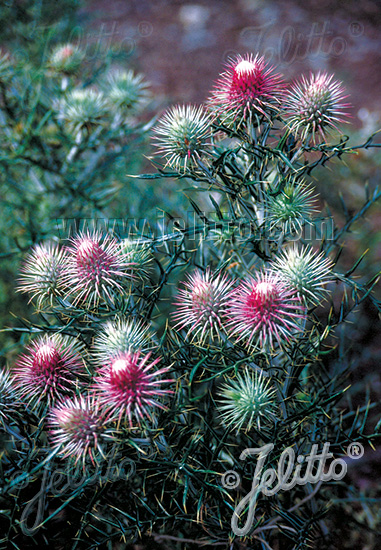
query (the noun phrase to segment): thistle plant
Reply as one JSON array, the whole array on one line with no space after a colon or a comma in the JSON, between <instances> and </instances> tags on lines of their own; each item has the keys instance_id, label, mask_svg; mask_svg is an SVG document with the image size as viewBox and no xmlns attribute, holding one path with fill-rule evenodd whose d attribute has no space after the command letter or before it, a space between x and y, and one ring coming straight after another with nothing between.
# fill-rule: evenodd
<instances>
[{"instance_id":1,"label":"thistle plant","mask_svg":"<svg viewBox=\"0 0 381 550\"><path fill-rule=\"evenodd\" d=\"M135 222L133 234L122 224L111 223L107 200L112 188L100 181L113 167L113 149L120 156L128 128L146 99L144 80L131 72L119 72L88 87L79 83L81 68L67 80L68 90L58 86L58 102L49 101L54 132L65 134L65 152L53 161L49 178L42 178L42 167L36 172L49 190L57 180L67 201L81 220L88 204L94 220L90 228L84 224L49 242L47 226L25 242L18 291L29 294L36 311L30 319L21 316L9 330L20 355L8 354L10 373L0 378L0 398L9 421L2 420L12 447L4 452L1 512L6 520L5 541L15 535L15 548L52 544L75 549L139 543L144 536L167 543L230 548L329 548L338 523L346 523L369 548L376 547L374 492L359 494L349 475L344 482L326 476L332 460L327 460L319 486L303 478L311 449L329 443L333 461L348 456L352 444L368 453L378 443L380 423L362 383L348 385L355 375L358 355L350 346L356 311L381 311L374 291L379 276L368 263L361 273L363 254L351 263L346 239L380 196L378 189L365 188L365 203L349 208L343 199L323 209L316 184L324 167L335 159L351 159L358 150L380 147L374 135L359 145L349 145L347 136L337 136L347 112L344 88L334 76L319 73L289 85L258 53L231 58L202 106L171 106L152 129L157 172L140 175L139 190L145 178L165 192L168 179L185 191L192 210L180 218L178 206L167 204L158 231ZM72 477L75 464L82 464L85 479L53 496L55 468L64 464ZM252 515L255 465L247 459L255 450L272 447L263 460L263 486ZM135 474L119 479L103 475L110 465L110 445L118 456L132 460ZM49 503L39 507L32 538L26 539L27 518L19 503L33 501L33 492L44 495ZM286 482L278 464L285 450L289 457L298 456L293 488L270 492L271 487ZM119 180L112 176L117 202L123 202L123 189L136 180L126 180L126 170ZM93 102L93 108L77 117L78 100ZM234 487L220 482L233 470L238 476ZM96 471L94 486L86 475L88 464ZM48 534L56 520L63 535ZM47 163L39 154L37 144L32 159ZM104 229L97 228L98 213L106 223ZM12 410L11 395L17 400L17 414Z\"/></svg>"},{"instance_id":2,"label":"thistle plant","mask_svg":"<svg viewBox=\"0 0 381 550\"><path fill-rule=\"evenodd\" d=\"M238 372L236 379L227 381L221 388L219 393L220 397L218 405L222 421L226 426L234 428L238 432L243 429L248 432L254 427L260 432L263 423L267 423L276 418L277 409L274 403L275 397L275 391L270 385L270 380L265 380L262 373L258 375L258 372L252 372L247 368L242 370L242 375Z\"/></svg>"},{"instance_id":3,"label":"thistle plant","mask_svg":"<svg viewBox=\"0 0 381 550\"><path fill-rule=\"evenodd\" d=\"M229 298L230 306L228 310L230 333L236 336L236 341L241 342L248 348L265 349L270 354L277 344L282 346L288 343L291 337L303 332L303 324L304 314L302 304L296 295L295 288L284 282L278 275L267 272L260 272L255 276L243 281L237 289L232 292Z\"/></svg>"},{"instance_id":4,"label":"thistle plant","mask_svg":"<svg viewBox=\"0 0 381 550\"><path fill-rule=\"evenodd\" d=\"M157 358L150 363L150 352L143 357L139 351L135 353L128 352L119 354L113 358L101 370L95 381L95 390L104 409L118 420L118 426L122 419L127 420L130 427L134 426L133 416L139 424L145 418L152 419L152 409L156 407L165 408L158 398L163 395L171 393L170 389L162 389L161 384L172 381L171 379L161 380L160 375L168 371L168 367L155 369L161 358Z\"/></svg>"},{"instance_id":5,"label":"thistle plant","mask_svg":"<svg viewBox=\"0 0 381 550\"><path fill-rule=\"evenodd\" d=\"M270 234L275 230L288 234L291 233L298 233L302 230L303 226L311 220L316 211L316 198L313 193L313 189L303 181L289 180L288 178L282 190L276 194L267 196L267 214L266 221L268 225Z\"/></svg>"},{"instance_id":6,"label":"thistle plant","mask_svg":"<svg viewBox=\"0 0 381 550\"><path fill-rule=\"evenodd\" d=\"M101 367L120 354L131 353L135 353L139 351L147 352L154 347L155 336L150 326L134 318L126 319L122 317L118 317L114 320L108 321L102 326L98 332L92 349L92 353L97 364Z\"/></svg>"},{"instance_id":7,"label":"thistle plant","mask_svg":"<svg viewBox=\"0 0 381 550\"><path fill-rule=\"evenodd\" d=\"M276 257L272 265L273 271L279 275L291 286L297 289L298 294L308 303L318 305L326 296L329 291L326 287L327 283L332 282L333 277L332 272L333 263L329 258L325 258L323 253L318 254L308 247L299 248L295 246L289 247Z\"/></svg>"},{"instance_id":8,"label":"thistle plant","mask_svg":"<svg viewBox=\"0 0 381 550\"><path fill-rule=\"evenodd\" d=\"M123 112L130 115L135 113L142 108L149 98L148 85L144 80L144 75L136 74L132 71L115 71L109 75L104 85L104 93L109 103L115 106Z\"/></svg>"},{"instance_id":9,"label":"thistle plant","mask_svg":"<svg viewBox=\"0 0 381 550\"><path fill-rule=\"evenodd\" d=\"M84 52L79 47L69 43L65 45L58 45L51 54L48 62L50 66L55 72L70 76L75 74L79 69L84 58Z\"/></svg>"},{"instance_id":10,"label":"thistle plant","mask_svg":"<svg viewBox=\"0 0 381 550\"><path fill-rule=\"evenodd\" d=\"M238 56L229 60L227 64L226 71L221 74L215 85L209 100L215 114L221 118L222 124L226 119L235 121L238 126L243 122L248 120L252 122L263 117L269 118L279 110L283 93L283 80L281 76L275 73L272 67L268 67L263 57L258 55L247 54L245 57Z\"/></svg>"},{"instance_id":11,"label":"thistle plant","mask_svg":"<svg viewBox=\"0 0 381 550\"><path fill-rule=\"evenodd\" d=\"M65 263L65 252L59 249L58 243L47 242L35 246L33 250L26 258L24 264L21 269L21 274L17 291L29 294L31 301L35 299L39 310L45 305L51 305L54 297L62 295L63 285L62 277Z\"/></svg>"},{"instance_id":12,"label":"thistle plant","mask_svg":"<svg viewBox=\"0 0 381 550\"><path fill-rule=\"evenodd\" d=\"M344 102L346 97L342 84L334 79L333 75L318 72L320 73L310 75L309 79L304 76L292 85L285 99L285 108L289 126L292 132L300 133L302 141L310 137L315 141L324 138L327 131L337 128L338 124L343 123L348 115L348 110L349 104Z\"/></svg>"},{"instance_id":13,"label":"thistle plant","mask_svg":"<svg viewBox=\"0 0 381 550\"><path fill-rule=\"evenodd\" d=\"M31 342L24 353L17 359L14 369L14 386L21 398L25 400L34 407L38 406L41 402L50 403L62 396L69 394L74 394L78 381L78 375L82 374L82 376L86 374L84 362L81 352L81 344L75 340L56 334L52 336L43 336Z\"/></svg>"},{"instance_id":14,"label":"thistle plant","mask_svg":"<svg viewBox=\"0 0 381 550\"><path fill-rule=\"evenodd\" d=\"M104 410L101 409L98 401L93 398L80 396L79 398L69 398L63 399L59 402L50 410L47 421L48 430L53 449L58 449L58 455L63 458L70 457L74 459L74 465L80 460L84 465L88 457L93 465L101 458L105 458L105 453L104 449L110 441L116 441L112 428L109 427L110 422Z\"/></svg>"},{"instance_id":15,"label":"thistle plant","mask_svg":"<svg viewBox=\"0 0 381 550\"><path fill-rule=\"evenodd\" d=\"M186 336L196 343L203 344L207 338L217 338L221 332L225 332L226 311L229 300L229 290L232 285L232 281L229 281L227 275L216 275L207 270L203 275L198 272L188 276L188 280L183 283L185 289L179 290L176 303L176 312L173 317L177 324L174 326L179 330L186 327L187 331Z\"/></svg>"},{"instance_id":16,"label":"thistle plant","mask_svg":"<svg viewBox=\"0 0 381 550\"><path fill-rule=\"evenodd\" d=\"M62 283L68 288L67 296L71 298L73 305L85 301L95 306L100 299L113 301L113 292L123 290L123 281L133 279L131 268L133 264L127 261L116 240L108 235L103 235L98 232L89 232L72 237L71 244L66 248L67 257L66 268Z\"/></svg>"},{"instance_id":17,"label":"thistle plant","mask_svg":"<svg viewBox=\"0 0 381 550\"><path fill-rule=\"evenodd\" d=\"M158 153L163 155L166 160L166 165L176 169L178 171L186 171L187 167L194 167L208 151L207 147L211 134L210 119L201 106L197 108L190 105L185 106L175 106L164 115L155 128L156 145L159 147Z\"/></svg>"}]
</instances>

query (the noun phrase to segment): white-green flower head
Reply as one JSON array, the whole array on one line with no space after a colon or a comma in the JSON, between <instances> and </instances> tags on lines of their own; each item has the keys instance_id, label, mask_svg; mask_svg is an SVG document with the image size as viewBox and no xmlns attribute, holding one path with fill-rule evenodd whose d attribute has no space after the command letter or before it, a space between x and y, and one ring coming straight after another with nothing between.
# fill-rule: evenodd
<instances>
[{"instance_id":1,"label":"white-green flower head","mask_svg":"<svg viewBox=\"0 0 381 550\"><path fill-rule=\"evenodd\" d=\"M155 136L157 140L156 144L159 148L158 152L165 156L166 161L166 165L174 169L179 172L184 172L189 168L195 167L202 156L208 155L208 147L210 143L211 133L210 118L202 106L197 107L189 105L184 106L175 106L168 110L154 129Z\"/></svg>"},{"instance_id":2,"label":"white-green flower head","mask_svg":"<svg viewBox=\"0 0 381 550\"><path fill-rule=\"evenodd\" d=\"M103 123L109 112L107 101L102 93L93 89L87 88L83 89L76 89L72 91L65 97L60 106L60 112L59 117L65 121L72 130L80 130L85 128L89 130L98 125Z\"/></svg>"},{"instance_id":3,"label":"white-green flower head","mask_svg":"<svg viewBox=\"0 0 381 550\"><path fill-rule=\"evenodd\" d=\"M313 193L313 189L302 180L298 181L291 179L286 184L281 192L275 196L267 195L267 219L270 231L277 227L286 234L291 234L299 232L305 223L310 223L313 213L316 212L316 197Z\"/></svg>"},{"instance_id":4,"label":"white-green flower head","mask_svg":"<svg viewBox=\"0 0 381 550\"><path fill-rule=\"evenodd\" d=\"M108 75L107 81L104 85L104 93L110 103L128 114L132 114L138 111L145 104L149 97L149 93L147 89L148 85L144 80L143 76L139 74L135 74L132 70L127 71L116 71Z\"/></svg>"},{"instance_id":5,"label":"white-green flower head","mask_svg":"<svg viewBox=\"0 0 381 550\"><path fill-rule=\"evenodd\" d=\"M291 131L300 134L302 141L310 136L314 142L324 139L326 132L334 128L337 129L338 124L346 121L350 105L344 101L347 97L341 82L333 80L333 75L319 72L316 74L311 73L309 77L304 76L293 84L285 97L284 104L285 114L288 120L288 125Z\"/></svg>"},{"instance_id":6,"label":"white-green flower head","mask_svg":"<svg viewBox=\"0 0 381 550\"><path fill-rule=\"evenodd\" d=\"M52 305L54 297L58 296L62 294L63 285L62 276L65 269L66 256L64 251L59 249L58 244L53 242L47 242L35 246L33 250L28 254L20 271L19 285L16 291L30 294L32 300L36 300L38 309L42 309L47 306Z\"/></svg>"},{"instance_id":7,"label":"white-green flower head","mask_svg":"<svg viewBox=\"0 0 381 550\"><path fill-rule=\"evenodd\" d=\"M153 259L153 255L148 243L143 241L128 239L122 239L119 246L122 254L125 258L126 262L132 265L132 269L135 276L143 279L148 277Z\"/></svg>"},{"instance_id":8,"label":"white-green flower head","mask_svg":"<svg viewBox=\"0 0 381 550\"><path fill-rule=\"evenodd\" d=\"M272 262L271 269L283 278L288 284L296 289L300 297L304 299L306 303L317 305L324 299L329 291L325 286L333 280L332 271L333 264L330 259L324 256L324 253L318 253L311 248L306 246L299 247L295 244L285 250Z\"/></svg>"},{"instance_id":9,"label":"white-green flower head","mask_svg":"<svg viewBox=\"0 0 381 550\"><path fill-rule=\"evenodd\" d=\"M274 401L275 390L272 388L270 379L263 378L263 375L246 367L243 371L242 375L237 373L236 379L230 380L222 386L219 394L221 398L218 401L218 408L222 422L228 427L238 432L242 430L248 432L254 427L260 430L262 424L268 424L268 422L275 418L277 411Z\"/></svg>"},{"instance_id":10,"label":"white-green flower head","mask_svg":"<svg viewBox=\"0 0 381 550\"><path fill-rule=\"evenodd\" d=\"M69 43L70 44L60 45L53 50L48 62L50 66L54 71L58 73L62 73L69 76L75 74L78 70L84 58L84 52L78 47L74 45Z\"/></svg>"},{"instance_id":11,"label":"white-green flower head","mask_svg":"<svg viewBox=\"0 0 381 550\"><path fill-rule=\"evenodd\" d=\"M95 338L93 349L93 355L96 361L99 366L104 366L113 358L124 353L134 353L141 351L145 353L153 349L155 346L156 337L154 332L149 325L135 319L117 318L105 323Z\"/></svg>"}]
</instances>

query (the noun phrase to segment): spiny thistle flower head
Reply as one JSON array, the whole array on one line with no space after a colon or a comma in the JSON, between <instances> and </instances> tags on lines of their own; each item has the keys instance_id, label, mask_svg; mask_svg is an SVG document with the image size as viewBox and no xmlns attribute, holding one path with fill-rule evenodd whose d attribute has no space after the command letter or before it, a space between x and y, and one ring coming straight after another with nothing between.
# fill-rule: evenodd
<instances>
[{"instance_id":1,"label":"spiny thistle flower head","mask_svg":"<svg viewBox=\"0 0 381 550\"><path fill-rule=\"evenodd\" d=\"M285 98L284 106L289 128L293 132L299 133L303 141L310 135L315 142L317 133L324 139L326 131L332 128L337 128L337 124L345 122L345 118L348 114L347 109L350 105L344 102L346 96L341 82L333 80L333 75L329 75L325 73L318 72L317 74L310 74L309 78L302 76L300 80L293 84L290 89Z\"/></svg>"},{"instance_id":2,"label":"spiny thistle flower head","mask_svg":"<svg viewBox=\"0 0 381 550\"><path fill-rule=\"evenodd\" d=\"M229 291L234 281L229 281L227 274L218 274L216 277L208 268L204 274L197 271L191 275L187 274L187 280L182 283L185 288L178 291L176 303L177 310L172 317L178 322L175 326L176 330L187 329L187 337L192 336L192 341L202 344L206 341L209 336L212 339L218 336L220 331L224 331L224 316L229 300Z\"/></svg>"},{"instance_id":3,"label":"spiny thistle flower head","mask_svg":"<svg viewBox=\"0 0 381 550\"><path fill-rule=\"evenodd\" d=\"M82 345L74 338L56 334L42 336L31 342L24 353L17 360L13 371L15 388L20 396L25 397L34 408L42 401L52 402L63 395L73 393L78 383L78 376L85 374L84 361L82 355Z\"/></svg>"},{"instance_id":4,"label":"spiny thistle flower head","mask_svg":"<svg viewBox=\"0 0 381 550\"><path fill-rule=\"evenodd\" d=\"M313 213L316 212L316 197L313 193L313 189L302 180L298 181L292 179L287 181L284 187L280 193L274 196L268 195L266 199L267 205L267 214L266 221L269 225L270 232L277 226L284 234L295 233L301 230L305 222L310 223Z\"/></svg>"},{"instance_id":5,"label":"spiny thistle flower head","mask_svg":"<svg viewBox=\"0 0 381 550\"><path fill-rule=\"evenodd\" d=\"M111 359L124 353L148 352L154 345L155 336L150 326L141 321L134 319L125 319L119 317L114 320L106 322L97 334L95 338L93 349L93 354L98 365L102 366L109 363Z\"/></svg>"},{"instance_id":6,"label":"spiny thistle flower head","mask_svg":"<svg viewBox=\"0 0 381 550\"><path fill-rule=\"evenodd\" d=\"M0 424L9 423L10 418L20 407L20 403L18 398L16 394L12 376L9 371L4 369L0 371Z\"/></svg>"},{"instance_id":7,"label":"spiny thistle flower head","mask_svg":"<svg viewBox=\"0 0 381 550\"><path fill-rule=\"evenodd\" d=\"M49 64L52 69L58 73L62 73L69 76L75 74L78 70L84 58L84 52L78 47L72 44L68 43L69 44L61 45L57 46L53 51L49 59Z\"/></svg>"},{"instance_id":8,"label":"spiny thistle flower head","mask_svg":"<svg viewBox=\"0 0 381 550\"><path fill-rule=\"evenodd\" d=\"M149 273L153 257L151 250L148 244L142 241L125 238L120 241L120 248L121 252L125 258L125 260L133 266L133 274L141 279L147 278Z\"/></svg>"},{"instance_id":9,"label":"spiny thistle flower head","mask_svg":"<svg viewBox=\"0 0 381 550\"><path fill-rule=\"evenodd\" d=\"M304 310L301 302L294 289L286 284L281 277L268 271L258 273L241 283L239 287L231 292L228 300L230 304L228 311L229 320L228 325L231 334L237 336L237 342L243 341L248 349L262 349L271 350L277 344L281 347L288 342L293 335L302 331L301 321L304 317Z\"/></svg>"},{"instance_id":10,"label":"spiny thistle flower head","mask_svg":"<svg viewBox=\"0 0 381 550\"><path fill-rule=\"evenodd\" d=\"M100 372L95 381L95 390L102 405L120 424L121 419L128 420L129 426L133 427L133 415L139 424L145 418L152 419L150 409L156 407L165 409L164 405L158 401L158 398L166 394L173 393L169 390L160 388L161 384L173 381L160 379L161 375L168 371L169 367L165 367L158 370L153 370L161 358L149 362L151 353L143 356L140 352L132 353L126 352L114 357Z\"/></svg>"},{"instance_id":11,"label":"spiny thistle flower head","mask_svg":"<svg viewBox=\"0 0 381 550\"><path fill-rule=\"evenodd\" d=\"M58 244L53 242L47 242L35 246L31 253L27 256L20 272L19 285L17 289L18 292L29 293L31 297L30 300L36 299L38 310L47 305L52 305L53 298L62 294L62 275L65 264L65 255L64 251L60 250Z\"/></svg>"},{"instance_id":12,"label":"spiny thistle flower head","mask_svg":"<svg viewBox=\"0 0 381 550\"><path fill-rule=\"evenodd\" d=\"M129 71L116 71L110 74L104 86L104 93L110 103L125 112L131 114L139 110L142 106L148 100L149 94L147 89L148 85L144 80L142 75L133 73L130 69Z\"/></svg>"},{"instance_id":13,"label":"spiny thistle flower head","mask_svg":"<svg viewBox=\"0 0 381 550\"><path fill-rule=\"evenodd\" d=\"M105 458L105 449L107 442L115 440L114 434L112 429L108 427L109 419L106 412L101 407L98 400L90 396L75 397L63 399L54 406L50 411L48 418L49 436L53 447L59 448L58 455L64 458L73 458L76 465L81 459L85 466L86 459L90 459L93 465L101 458Z\"/></svg>"},{"instance_id":14,"label":"spiny thistle flower head","mask_svg":"<svg viewBox=\"0 0 381 550\"><path fill-rule=\"evenodd\" d=\"M233 118L239 123L247 120L254 121L256 116L269 118L278 111L282 99L284 86L282 77L273 72L273 68L268 66L263 58L258 55L247 54L243 57L239 55L229 60L226 67L226 71L222 73L216 82L209 101L214 112L218 114L221 119L229 119Z\"/></svg>"},{"instance_id":15,"label":"spiny thistle flower head","mask_svg":"<svg viewBox=\"0 0 381 550\"><path fill-rule=\"evenodd\" d=\"M238 432L242 430L249 431L254 427L261 431L261 423L268 423L270 419L275 419L277 410L274 402L275 390L271 387L270 380L263 377L262 373L254 372L248 368L244 368L243 375L237 373L235 380L230 380L221 387L219 394L221 398L218 402L218 407L221 419L224 424Z\"/></svg>"},{"instance_id":16,"label":"spiny thistle flower head","mask_svg":"<svg viewBox=\"0 0 381 550\"><path fill-rule=\"evenodd\" d=\"M90 306L96 307L100 299L114 303L113 292L122 291L124 282L130 281L133 277L132 271L133 265L127 261L116 239L107 234L102 234L97 231L89 231L80 233L71 239L71 243L66 249L67 254L66 269L63 280L68 290L66 295L73 299L73 305L85 302Z\"/></svg>"},{"instance_id":17,"label":"spiny thistle flower head","mask_svg":"<svg viewBox=\"0 0 381 550\"><path fill-rule=\"evenodd\" d=\"M59 117L65 121L71 131L76 132L85 129L89 131L94 127L104 123L105 119L109 113L109 109L106 99L102 93L93 89L87 88L83 89L76 89L69 92L59 105Z\"/></svg>"},{"instance_id":18,"label":"spiny thistle flower head","mask_svg":"<svg viewBox=\"0 0 381 550\"><path fill-rule=\"evenodd\" d=\"M300 296L308 303L316 305L325 298L328 291L324 286L333 280L331 272L333 264L329 258L324 257L323 253L318 253L309 247L304 246L300 248L296 244L286 249L280 255L276 257L270 268L285 281L289 285L295 288Z\"/></svg>"},{"instance_id":19,"label":"spiny thistle flower head","mask_svg":"<svg viewBox=\"0 0 381 550\"><path fill-rule=\"evenodd\" d=\"M159 153L163 154L166 160L166 164L179 172L185 172L187 168L195 167L202 156L208 154L208 147L211 136L211 129L209 116L205 112L203 106L197 107L189 105L184 106L174 106L165 114L154 129L157 141L156 144L159 148Z\"/></svg>"}]
</instances>

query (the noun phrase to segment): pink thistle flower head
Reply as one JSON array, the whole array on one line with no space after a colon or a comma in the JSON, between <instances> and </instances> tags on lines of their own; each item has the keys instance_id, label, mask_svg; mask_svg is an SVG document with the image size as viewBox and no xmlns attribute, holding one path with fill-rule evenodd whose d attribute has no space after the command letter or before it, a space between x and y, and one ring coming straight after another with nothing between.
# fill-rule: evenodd
<instances>
[{"instance_id":1,"label":"pink thistle flower head","mask_svg":"<svg viewBox=\"0 0 381 550\"><path fill-rule=\"evenodd\" d=\"M215 85L209 101L212 107L221 118L233 119L239 122L249 120L253 122L254 117L270 119L272 115L278 113L283 93L283 80L281 76L273 72L273 68L268 66L262 56L247 54L243 57L239 55L228 61L226 71L221 74Z\"/></svg>"},{"instance_id":2,"label":"pink thistle flower head","mask_svg":"<svg viewBox=\"0 0 381 550\"><path fill-rule=\"evenodd\" d=\"M113 430L108 427L109 420L105 412L100 406L99 402L93 397L88 396L86 397L80 396L79 398L75 397L62 400L54 407L50 411L48 418L49 434L52 444L55 448L59 449L58 454L63 458L70 458L74 459L76 465L80 459L85 466L85 460L89 457L93 465L101 458L105 458L105 447L110 440L115 440Z\"/></svg>"},{"instance_id":3,"label":"pink thistle flower head","mask_svg":"<svg viewBox=\"0 0 381 550\"><path fill-rule=\"evenodd\" d=\"M25 396L30 404L35 407L42 401L52 402L63 395L73 393L78 383L78 376L85 373L84 362L81 353L83 349L76 339L56 334L51 336L46 335L38 338L26 348L26 352L19 357L14 368L14 383L19 395Z\"/></svg>"},{"instance_id":4,"label":"pink thistle flower head","mask_svg":"<svg viewBox=\"0 0 381 550\"><path fill-rule=\"evenodd\" d=\"M151 420L150 409L154 407L165 409L164 405L157 400L160 397L173 391L160 388L161 384L173 381L160 379L161 374L168 372L169 366L158 370L152 370L160 360L160 357L149 363L150 353L144 356L139 352L135 353L121 353L110 361L101 371L95 382L95 390L99 397L100 402L111 415L118 418L118 424L123 418L128 420L130 427L133 427L133 414L139 423L146 417Z\"/></svg>"},{"instance_id":5,"label":"pink thistle flower head","mask_svg":"<svg viewBox=\"0 0 381 550\"><path fill-rule=\"evenodd\" d=\"M229 290L234 282L228 280L228 275L217 274L217 276L208 269L204 274L197 271L191 275L187 275L188 280L182 283L186 288L179 290L176 303L177 310L172 317L179 322L174 326L178 331L184 328L188 329L186 337L189 337L192 333L192 340L202 345L209 337L212 339L218 336L220 332L225 330L223 324L225 311L229 300Z\"/></svg>"},{"instance_id":6,"label":"pink thistle flower head","mask_svg":"<svg viewBox=\"0 0 381 550\"><path fill-rule=\"evenodd\" d=\"M67 260L64 281L68 289L67 295L73 298L73 306L83 302L87 305L96 307L100 299L114 304L114 292L123 292L123 285L134 278L132 271L133 264L127 261L126 255L120 247L118 242L112 237L108 235L102 235L98 232L82 233L71 239L71 246L67 246Z\"/></svg>"},{"instance_id":7,"label":"pink thistle flower head","mask_svg":"<svg viewBox=\"0 0 381 550\"><path fill-rule=\"evenodd\" d=\"M49 242L35 246L33 250L27 257L21 269L19 284L17 291L31 294L30 301L36 299L38 309L40 309L48 305L52 305L54 297L62 294L62 274L65 263L65 253L61 251L56 243Z\"/></svg>"},{"instance_id":8,"label":"pink thistle flower head","mask_svg":"<svg viewBox=\"0 0 381 550\"><path fill-rule=\"evenodd\" d=\"M281 346L288 342L292 335L302 331L302 321L306 315L302 304L294 289L286 284L278 275L266 271L259 273L247 280L243 281L239 287L231 292L229 299L231 305L228 309L230 333L238 336L237 342L244 341L247 348L266 349L272 348L277 344Z\"/></svg>"},{"instance_id":9,"label":"pink thistle flower head","mask_svg":"<svg viewBox=\"0 0 381 550\"><path fill-rule=\"evenodd\" d=\"M333 80L333 75L318 72L316 75L311 73L308 80L304 75L299 82L294 83L285 97L284 105L288 124L292 132L300 133L302 141L309 136L316 142L316 134L319 134L324 140L326 131L333 128L337 129L337 124L345 122L345 118L348 114L347 110L351 104L343 102L346 97L342 83L338 81Z\"/></svg>"}]
</instances>

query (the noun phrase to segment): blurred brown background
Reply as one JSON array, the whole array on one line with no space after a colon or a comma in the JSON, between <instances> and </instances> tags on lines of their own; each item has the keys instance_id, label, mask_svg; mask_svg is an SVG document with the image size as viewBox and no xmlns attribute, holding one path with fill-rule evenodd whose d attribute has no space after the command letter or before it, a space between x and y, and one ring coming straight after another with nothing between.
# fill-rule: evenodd
<instances>
[{"instance_id":1,"label":"blurred brown background","mask_svg":"<svg viewBox=\"0 0 381 550\"><path fill-rule=\"evenodd\" d=\"M202 102L206 97L226 58L235 53L260 52L290 80L304 72L321 70L335 73L337 77L345 82L353 108L354 123L357 127L374 123L381 110L381 73L380 69L381 51L381 2L377 0L269 0L88 0L81 13L88 19L89 32L82 37L83 41L96 42L100 49L105 47L124 48L132 52L136 65L150 80L157 95L166 97L168 102Z\"/></svg>"}]
</instances>

